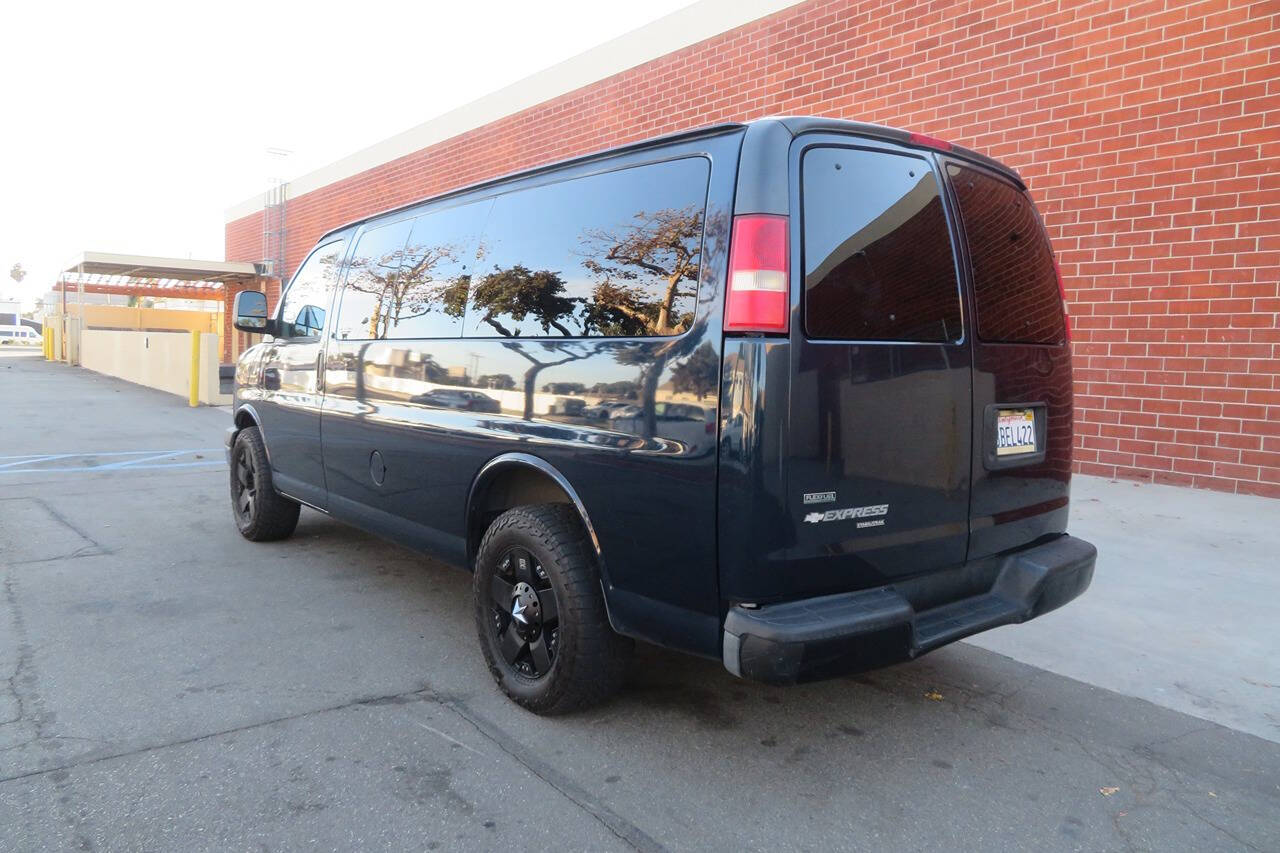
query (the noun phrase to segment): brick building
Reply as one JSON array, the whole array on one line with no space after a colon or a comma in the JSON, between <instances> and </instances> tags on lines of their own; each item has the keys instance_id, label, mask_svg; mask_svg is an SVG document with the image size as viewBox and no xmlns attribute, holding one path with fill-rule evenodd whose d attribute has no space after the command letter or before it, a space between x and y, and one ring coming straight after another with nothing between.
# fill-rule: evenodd
<instances>
[{"instance_id":1,"label":"brick building","mask_svg":"<svg viewBox=\"0 0 1280 853\"><path fill-rule=\"evenodd\" d=\"M833 115L926 132L988 153L1019 169L1045 217L1065 277L1075 333L1077 471L1280 498L1280 6L1273 0L1092 0L809 0L707 0L290 184L286 261L291 270L322 232L348 220L502 173L679 129L772 114ZM226 258L258 261L264 228L261 198L228 210Z\"/></svg>"}]
</instances>

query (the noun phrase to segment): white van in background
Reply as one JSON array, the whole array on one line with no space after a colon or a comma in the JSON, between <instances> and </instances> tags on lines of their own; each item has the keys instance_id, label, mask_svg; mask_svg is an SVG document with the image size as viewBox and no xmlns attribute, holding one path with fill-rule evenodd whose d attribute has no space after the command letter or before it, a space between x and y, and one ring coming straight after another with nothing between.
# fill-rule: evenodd
<instances>
[{"instance_id":1,"label":"white van in background","mask_svg":"<svg viewBox=\"0 0 1280 853\"><path fill-rule=\"evenodd\" d=\"M42 342L42 335L33 328L23 325L0 325L0 345L40 346Z\"/></svg>"}]
</instances>

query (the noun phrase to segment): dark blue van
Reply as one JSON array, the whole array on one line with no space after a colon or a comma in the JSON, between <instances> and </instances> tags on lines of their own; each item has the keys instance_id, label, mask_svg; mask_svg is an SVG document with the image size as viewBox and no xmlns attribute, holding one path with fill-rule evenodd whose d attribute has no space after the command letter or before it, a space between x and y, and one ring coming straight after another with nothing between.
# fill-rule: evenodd
<instances>
[{"instance_id":1,"label":"dark blue van","mask_svg":"<svg viewBox=\"0 0 1280 853\"><path fill-rule=\"evenodd\" d=\"M561 712L603 699L621 683L633 638L717 659L734 675L780 684L832 676L911 658L982 629L1031 619L1078 596L1091 581L1096 549L1067 534L1072 438L1072 361L1060 279L1043 225L1017 173L985 156L920 134L826 118L774 118L671 135L495 180L349 224L322 237L288 284L272 317L261 293L238 295L235 328L268 335L237 364L233 425L227 438L233 511L241 534L257 542L289 536L304 505L474 572L475 623L490 670L511 698L540 714Z\"/></svg>"}]
</instances>

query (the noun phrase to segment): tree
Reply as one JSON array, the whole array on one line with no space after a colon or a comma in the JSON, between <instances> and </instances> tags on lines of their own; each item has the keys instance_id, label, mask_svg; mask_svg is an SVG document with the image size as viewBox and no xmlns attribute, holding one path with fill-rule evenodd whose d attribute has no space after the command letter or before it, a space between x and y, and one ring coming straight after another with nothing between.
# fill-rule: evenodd
<instances>
[{"instance_id":1,"label":"tree","mask_svg":"<svg viewBox=\"0 0 1280 853\"><path fill-rule=\"evenodd\" d=\"M650 213L642 211L635 214L633 223L619 229L591 229L582 236L587 256L582 264L598 278L589 310L589 324L607 333L628 336L677 334L688 328L693 311L679 311L679 300L692 300L696 295L704 212L699 204L680 209L670 208ZM661 281L659 295L654 294L653 279ZM687 281L692 287L681 288Z\"/></svg>"},{"instance_id":2,"label":"tree","mask_svg":"<svg viewBox=\"0 0 1280 853\"><path fill-rule=\"evenodd\" d=\"M558 272L547 270L532 271L522 265L518 264L505 269L497 269L479 279L471 293L473 308L482 313L479 319L505 337L518 337L520 331L507 328L497 317L502 316L521 323L529 316L541 326L544 333L549 333L553 328L563 336L571 338L574 334L564 323L570 319L581 300L565 296L565 283Z\"/></svg>"},{"instance_id":3,"label":"tree","mask_svg":"<svg viewBox=\"0 0 1280 853\"><path fill-rule=\"evenodd\" d=\"M507 374L490 374L480 376L477 382L477 387L480 387L499 390L513 390L516 386L516 382L514 378Z\"/></svg>"},{"instance_id":4,"label":"tree","mask_svg":"<svg viewBox=\"0 0 1280 853\"><path fill-rule=\"evenodd\" d=\"M523 387L524 397L524 407L523 416L524 420L532 420L537 375L544 369L561 365L584 358L590 353L582 344L563 343L554 341L536 343L549 354L559 354L565 356L555 361L543 361L535 357L531 352L534 342L525 343L507 340L503 345L527 360L532 364L524 375Z\"/></svg>"},{"instance_id":5,"label":"tree","mask_svg":"<svg viewBox=\"0 0 1280 853\"><path fill-rule=\"evenodd\" d=\"M394 250L383 254L357 257L351 261L347 287L376 297L367 321L369 338L383 339L402 322L426 315L439 307L449 316L460 318L465 311L470 278L467 274L449 276L440 274L456 261L458 250L454 245L445 244L431 246L423 245Z\"/></svg>"},{"instance_id":6,"label":"tree","mask_svg":"<svg viewBox=\"0 0 1280 853\"><path fill-rule=\"evenodd\" d=\"M688 359L675 365L672 372L674 390L678 393L693 393L699 401L718 386L720 367L719 360L708 341L697 348Z\"/></svg>"},{"instance_id":7,"label":"tree","mask_svg":"<svg viewBox=\"0 0 1280 853\"><path fill-rule=\"evenodd\" d=\"M584 384L579 382L555 382L544 385L542 390L547 393L559 395L573 395L585 393L586 389Z\"/></svg>"},{"instance_id":8,"label":"tree","mask_svg":"<svg viewBox=\"0 0 1280 853\"><path fill-rule=\"evenodd\" d=\"M27 271L25 270L20 262L15 262L11 267L9 274L10 278L16 283L21 284L27 275Z\"/></svg>"},{"instance_id":9,"label":"tree","mask_svg":"<svg viewBox=\"0 0 1280 853\"><path fill-rule=\"evenodd\" d=\"M603 398L622 399L636 399L638 387L636 382L631 380L621 380L607 383L597 383L588 389L589 393Z\"/></svg>"},{"instance_id":10,"label":"tree","mask_svg":"<svg viewBox=\"0 0 1280 853\"><path fill-rule=\"evenodd\" d=\"M652 438L656 429L655 403L658 384L668 362L689 355L700 339L699 326L705 326L706 320L704 316L694 321L694 328L688 333L657 342L637 342L620 347L615 353L615 360L622 364L638 365L641 369L638 381L639 399L643 414L642 425L642 437ZM706 257L717 258L727 252L728 234L728 217L721 212L708 217L703 235Z\"/></svg>"}]
</instances>

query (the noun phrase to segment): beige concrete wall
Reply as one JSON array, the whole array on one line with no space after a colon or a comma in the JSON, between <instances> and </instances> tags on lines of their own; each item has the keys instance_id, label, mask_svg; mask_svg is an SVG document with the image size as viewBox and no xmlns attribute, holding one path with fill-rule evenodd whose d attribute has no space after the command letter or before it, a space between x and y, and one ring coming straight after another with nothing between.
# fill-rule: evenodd
<instances>
[{"instance_id":1,"label":"beige concrete wall","mask_svg":"<svg viewBox=\"0 0 1280 853\"><path fill-rule=\"evenodd\" d=\"M223 324L221 312L99 305L80 305L70 301L66 307L68 317L77 318L83 315L85 329L137 330L156 332L188 332L193 331L214 333L221 338ZM59 314L50 315L54 323L62 322Z\"/></svg>"},{"instance_id":2,"label":"beige concrete wall","mask_svg":"<svg viewBox=\"0 0 1280 853\"><path fill-rule=\"evenodd\" d=\"M189 398L191 375L191 334L187 332L152 332L87 329L82 332L80 362L87 369L178 395L185 399ZM218 369L220 348L217 334L205 333L201 335L199 374L199 398L202 403L213 405L225 405L231 402L230 396L219 393Z\"/></svg>"},{"instance_id":3,"label":"beige concrete wall","mask_svg":"<svg viewBox=\"0 0 1280 853\"><path fill-rule=\"evenodd\" d=\"M98 305L78 305L70 302L67 307L69 315L79 316L83 311L86 329L100 328L160 331L194 331L218 333L220 312Z\"/></svg>"}]
</instances>

